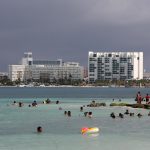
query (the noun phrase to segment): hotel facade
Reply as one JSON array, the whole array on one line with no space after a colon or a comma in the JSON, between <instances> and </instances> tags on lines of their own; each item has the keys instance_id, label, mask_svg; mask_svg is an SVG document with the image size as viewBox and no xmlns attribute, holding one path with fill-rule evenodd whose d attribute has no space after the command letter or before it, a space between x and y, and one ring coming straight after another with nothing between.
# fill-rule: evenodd
<instances>
[{"instance_id":1,"label":"hotel facade","mask_svg":"<svg viewBox=\"0 0 150 150\"><path fill-rule=\"evenodd\" d=\"M24 52L24 56L22 59L20 64L18 65L9 65L9 79L12 81L18 80L18 79L22 81L33 80L48 80L51 82L53 82L53 80L64 79L69 79L76 80L81 79L81 81L84 77L84 67L79 65L79 63L75 62L64 62L60 59L52 61L50 60L34 60L31 52L26 52L25 54Z\"/></svg>"},{"instance_id":2,"label":"hotel facade","mask_svg":"<svg viewBox=\"0 0 150 150\"><path fill-rule=\"evenodd\" d=\"M143 52L94 52L90 51L88 55L88 79L89 83L92 83L98 80L127 80L134 79L138 80L143 79Z\"/></svg>"}]
</instances>

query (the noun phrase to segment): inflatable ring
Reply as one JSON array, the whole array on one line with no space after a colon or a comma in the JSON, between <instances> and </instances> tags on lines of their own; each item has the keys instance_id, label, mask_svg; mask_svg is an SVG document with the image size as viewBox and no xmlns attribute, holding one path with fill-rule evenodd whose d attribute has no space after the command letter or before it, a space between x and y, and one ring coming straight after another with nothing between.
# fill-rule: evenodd
<instances>
[{"instance_id":1,"label":"inflatable ring","mask_svg":"<svg viewBox=\"0 0 150 150\"><path fill-rule=\"evenodd\" d=\"M90 133L88 134L93 133L98 133L99 132L99 128L97 127L84 127L82 128L81 129L81 133L83 134Z\"/></svg>"}]
</instances>

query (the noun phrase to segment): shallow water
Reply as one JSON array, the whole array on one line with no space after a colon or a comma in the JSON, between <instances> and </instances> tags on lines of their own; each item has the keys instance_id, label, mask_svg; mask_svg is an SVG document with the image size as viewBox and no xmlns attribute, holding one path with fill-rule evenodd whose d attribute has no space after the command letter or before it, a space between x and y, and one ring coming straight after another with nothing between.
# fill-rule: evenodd
<instances>
[{"instance_id":1,"label":"shallow water","mask_svg":"<svg viewBox=\"0 0 150 150\"><path fill-rule=\"evenodd\" d=\"M87 96L81 98L72 96L72 98L61 94L61 98L56 96L51 97L52 104L42 104L42 102L47 97L38 97L34 98L31 96L30 98L28 97L31 93L27 96L26 89L23 95L18 93L10 98L10 95L4 97L0 99L0 150L50 150L48 149L57 150L92 150L90 149L99 150L99 149L106 150L110 150L114 149L119 150L134 150L132 149L141 150L149 150L150 144L149 140L150 138L150 117L148 117L148 110L140 109L136 109L124 107L110 107L109 105L112 101L112 97L108 96L112 94L110 94L106 97L102 95L101 98L94 98L100 102L106 102L107 106L105 107L94 108L84 107L84 111L93 111L93 118L85 118L83 112L80 112L80 107L89 104L93 99L91 95L88 88L87 92ZM127 109L136 114L140 113L143 114L143 117L139 118L137 116L131 117L127 115L122 119L118 117L115 119L110 118L110 113L113 112L118 116L119 112L124 113ZM80 133L80 129L85 126L92 127L99 127L101 131L97 134L89 134L83 135ZM124 102L134 103L134 97L126 98L126 93L121 100ZM14 100L24 102L24 106L20 108L12 104ZM32 103L33 100L35 100L39 103L37 107L28 107L28 104ZM43 126L43 132L39 134L35 132L37 126ZM70 117L64 116L64 110L70 110L73 115ZM60 104L55 104L55 100L59 100ZM62 89L60 93L63 93L66 89ZM80 96L82 92L80 88L79 96ZM118 103L118 97L114 100ZM44 88L40 91L45 93ZM58 110L60 106L63 110ZM47 90L46 94L50 96ZM146 93L148 89L142 93ZM35 91L32 93L36 93L36 88ZM56 91L53 93L57 93L57 89ZM69 90L67 89L65 93ZM84 91L86 93L85 88Z\"/></svg>"}]
</instances>

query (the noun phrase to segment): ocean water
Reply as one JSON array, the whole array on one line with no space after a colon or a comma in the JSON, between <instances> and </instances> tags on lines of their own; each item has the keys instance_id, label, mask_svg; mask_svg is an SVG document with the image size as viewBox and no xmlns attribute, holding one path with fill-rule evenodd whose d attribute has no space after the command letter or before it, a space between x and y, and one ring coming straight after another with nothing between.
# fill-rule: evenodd
<instances>
[{"instance_id":1,"label":"ocean water","mask_svg":"<svg viewBox=\"0 0 150 150\"><path fill-rule=\"evenodd\" d=\"M113 150L111 149L120 150L149 150L150 144L149 140L150 138L150 117L147 115L150 110L128 108L126 107L110 107L109 105L112 101L113 97L116 103L120 98L122 102L135 103L134 99L137 92L140 90L143 96L150 92L148 88L135 89L137 88L81 88L77 87L67 88L0 88L0 150L77 150ZM89 127L98 127L101 131L96 134L88 134L82 135L80 132L81 128L86 126ZM134 117L126 116L122 119L118 117L115 119L110 118L110 113L113 112L117 115L126 111L126 109L135 113ZM106 102L106 107L93 108L85 107L93 100L100 102ZM91 118L84 117L83 111L93 111L93 117ZM12 105L14 100L18 102L20 101L24 103L24 106L20 108L16 105ZM41 104L44 99L49 98L53 102L50 104ZM40 133L36 133L36 126L42 126L44 132ZM35 99L38 103L38 107L28 107ZM72 115L68 117L63 114L65 110L70 110ZM141 113L143 116L139 119L136 114ZM85 105L82 112L80 112L80 107ZM54 103L59 100L59 104ZM62 110L58 110L61 106Z\"/></svg>"}]
</instances>

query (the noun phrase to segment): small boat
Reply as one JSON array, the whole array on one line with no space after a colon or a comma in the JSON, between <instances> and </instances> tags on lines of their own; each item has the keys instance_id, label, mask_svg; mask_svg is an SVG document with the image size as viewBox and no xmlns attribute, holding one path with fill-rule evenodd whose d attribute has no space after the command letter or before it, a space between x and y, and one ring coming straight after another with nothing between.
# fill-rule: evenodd
<instances>
[{"instance_id":1,"label":"small boat","mask_svg":"<svg viewBox=\"0 0 150 150\"><path fill-rule=\"evenodd\" d=\"M97 127L83 127L82 129L81 127L81 132L82 134L86 134L87 132L87 134L94 133L98 133L99 132L99 128Z\"/></svg>"},{"instance_id":2,"label":"small boat","mask_svg":"<svg viewBox=\"0 0 150 150\"><path fill-rule=\"evenodd\" d=\"M46 87L44 86L46 85L43 84L39 85L39 87Z\"/></svg>"},{"instance_id":3,"label":"small boat","mask_svg":"<svg viewBox=\"0 0 150 150\"><path fill-rule=\"evenodd\" d=\"M23 84L19 84L21 85L18 85L18 87L25 87L27 86Z\"/></svg>"}]
</instances>

